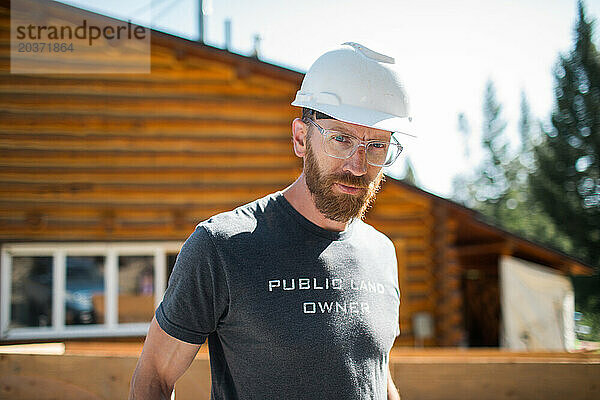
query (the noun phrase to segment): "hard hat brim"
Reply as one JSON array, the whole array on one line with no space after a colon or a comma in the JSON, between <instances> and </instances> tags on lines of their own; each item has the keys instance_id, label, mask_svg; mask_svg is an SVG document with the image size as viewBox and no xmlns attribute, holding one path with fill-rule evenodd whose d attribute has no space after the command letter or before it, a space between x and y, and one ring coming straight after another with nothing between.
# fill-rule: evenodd
<instances>
[{"instance_id":1,"label":"hard hat brim","mask_svg":"<svg viewBox=\"0 0 600 400\"><path fill-rule=\"evenodd\" d=\"M377 129L413 136L411 120L409 117L400 117L390 114L348 105L309 104L302 101L296 100L290 104L294 106L309 108L327 114L340 121Z\"/></svg>"}]
</instances>

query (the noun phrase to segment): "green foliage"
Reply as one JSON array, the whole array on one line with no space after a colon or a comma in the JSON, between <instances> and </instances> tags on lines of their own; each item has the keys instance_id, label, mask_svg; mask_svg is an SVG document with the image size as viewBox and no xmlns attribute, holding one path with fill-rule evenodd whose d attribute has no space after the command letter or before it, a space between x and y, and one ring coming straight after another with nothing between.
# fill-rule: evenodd
<instances>
[{"instance_id":1,"label":"green foliage","mask_svg":"<svg viewBox=\"0 0 600 400\"><path fill-rule=\"evenodd\" d=\"M480 168L482 173L478 176L474 183L473 187L475 194L476 200L487 205L492 205L488 208L488 212L495 218L499 217L497 213L499 207L495 206L500 203L509 185L506 168L509 161L508 152L508 144L503 135L506 127L506 123L503 119L502 114L502 107L497 100L494 86L492 82L488 80L485 91L483 111L482 144L486 155Z\"/></svg>"},{"instance_id":2,"label":"green foliage","mask_svg":"<svg viewBox=\"0 0 600 400\"><path fill-rule=\"evenodd\" d=\"M485 153L482 161L473 174L460 176L454 180L454 199L472 208L478 209L491 217L496 217L496 209L494 205L501 201L502 196L506 190L507 181L504 166L507 161L507 146L503 136L506 124L502 117L502 107L496 99L495 88L491 80L486 83L483 110L484 120L482 126L482 145ZM470 154L467 137L471 134L467 118L462 112L458 117L458 123L459 129L463 134L465 141L465 157L469 158Z\"/></svg>"},{"instance_id":3,"label":"green foliage","mask_svg":"<svg viewBox=\"0 0 600 400\"><path fill-rule=\"evenodd\" d=\"M519 122L520 146L516 149L510 149L505 134L506 123L502 116L502 105L497 101L493 82L487 81L483 103L482 144L484 155L483 160L470 176L458 176L454 182L454 200L479 211L492 223L514 233L534 241L552 246L566 252L572 251L572 245L567 236L559 232L553 221L531 195L528 177L535 169L533 149L539 138L538 132L532 128L532 121L525 93L521 97L521 113ZM464 114L459 114L459 128L465 136L469 136L468 123ZM465 154L471 153L466 149Z\"/></svg>"},{"instance_id":4,"label":"green foliage","mask_svg":"<svg viewBox=\"0 0 600 400\"><path fill-rule=\"evenodd\" d=\"M593 341L600 341L600 274L588 277L575 276L571 278L576 295L575 302L575 309L583 314L582 320L577 324L590 326L591 330L591 334L584 334L578 333L578 338L582 340Z\"/></svg>"},{"instance_id":5,"label":"green foliage","mask_svg":"<svg viewBox=\"0 0 600 400\"><path fill-rule=\"evenodd\" d=\"M544 129L541 123L532 121L526 97L522 93L519 125L520 145L518 149L510 149L504 134L506 124L502 116L502 107L496 99L493 83L489 81L484 92L482 135L484 159L471 176L456 177L454 184L454 199L479 211L493 223L532 240L554 247L600 268L600 55L593 43L593 23L586 20L583 6L580 1L574 49L567 56L561 56L555 70L556 89L556 103L551 119L552 127ZM466 137L469 133L466 116L459 114L459 129Z\"/></svg>"},{"instance_id":6,"label":"green foliage","mask_svg":"<svg viewBox=\"0 0 600 400\"><path fill-rule=\"evenodd\" d=\"M575 309L578 311L583 313L583 318L577 323L580 325L585 325L590 327L590 333L584 334L579 332L576 334L578 339L587 341L596 342L600 342L600 313L592 313L588 312L584 309Z\"/></svg>"},{"instance_id":7,"label":"green foliage","mask_svg":"<svg viewBox=\"0 0 600 400\"><path fill-rule=\"evenodd\" d=\"M561 56L555 70L555 85L556 105L551 117L552 128L545 130L544 141L534 148L537 169L530 177L532 193L543 209L555 223L560 232L570 238L578 256L592 265L600 266L600 56L592 41L593 33L593 23L586 20L583 4L580 2L574 49L567 56Z\"/></svg>"},{"instance_id":8,"label":"green foliage","mask_svg":"<svg viewBox=\"0 0 600 400\"><path fill-rule=\"evenodd\" d=\"M502 108L497 100L493 83L489 81L484 92L482 135L483 159L472 174L456 177L454 183L453 199L479 211L494 224L529 239L561 250L597 267L597 274L593 277L572 277L576 298L576 310L584 314L579 324L591 327L591 334L577 334L580 340L600 341L600 55L593 43L593 23L586 20L583 4L578 2L579 14L574 48L567 56L561 56L555 70L555 86L556 103L551 119L551 128L544 129L542 123L532 121L526 97L522 93L519 125L520 145L518 149L511 149L504 134L506 123L502 116ZM471 131L465 114L459 114L459 129L467 139ZM464 152L468 158L468 149Z\"/></svg>"}]
</instances>

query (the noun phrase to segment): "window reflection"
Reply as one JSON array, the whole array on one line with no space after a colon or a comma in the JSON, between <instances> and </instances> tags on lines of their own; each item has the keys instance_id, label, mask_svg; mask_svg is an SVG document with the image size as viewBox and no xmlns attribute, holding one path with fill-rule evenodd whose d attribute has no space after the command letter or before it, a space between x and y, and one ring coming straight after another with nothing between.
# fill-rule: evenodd
<instances>
[{"instance_id":1,"label":"window reflection","mask_svg":"<svg viewBox=\"0 0 600 400\"><path fill-rule=\"evenodd\" d=\"M119 323L137 322L150 322L154 313L154 260L153 256L119 256L119 274L118 278L119 286L118 309L118 319Z\"/></svg>"},{"instance_id":2,"label":"window reflection","mask_svg":"<svg viewBox=\"0 0 600 400\"><path fill-rule=\"evenodd\" d=\"M48 326L52 324L52 286L53 282L52 269L52 256L16 256L12 258L11 297L11 317L10 328L25 327L33 327Z\"/></svg>"},{"instance_id":3,"label":"window reflection","mask_svg":"<svg viewBox=\"0 0 600 400\"><path fill-rule=\"evenodd\" d=\"M104 297L105 293L104 284L104 274L105 256L67 256L66 262L65 325L99 324L104 322Z\"/></svg>"}]
</instances>

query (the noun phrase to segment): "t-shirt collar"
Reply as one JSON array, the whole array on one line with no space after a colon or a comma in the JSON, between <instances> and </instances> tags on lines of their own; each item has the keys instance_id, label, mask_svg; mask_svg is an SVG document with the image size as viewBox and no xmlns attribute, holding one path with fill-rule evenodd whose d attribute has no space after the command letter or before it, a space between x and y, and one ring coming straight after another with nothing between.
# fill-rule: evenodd
<instances>
[{"instance_id":1,"label":"t-shirt collar","mask_svg":"<svg viewBox=\"0 0 600 400\"><path fill-rule=\"evenodd\" d=\"M274 198L277 204L301 226L305 229L319 236L332 240L344 240L350 237L358 220L351 221L343 231L336 231L328 230L317 225L305 217L290 204L281 191L274 193Z\"/></svg>"}]
</instances>

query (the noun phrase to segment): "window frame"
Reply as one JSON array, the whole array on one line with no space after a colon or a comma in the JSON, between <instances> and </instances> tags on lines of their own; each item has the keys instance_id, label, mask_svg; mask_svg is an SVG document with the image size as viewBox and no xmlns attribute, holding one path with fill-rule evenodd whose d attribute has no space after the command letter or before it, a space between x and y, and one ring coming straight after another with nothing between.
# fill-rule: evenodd
<instances>
[{"instance_id":1,"label":"window frame","mask_svg":"<svg viewBox=\"0 0 600 400\"><path fill-rule=\"evenodd\" d=\"M162 300L167 283L167 265L166 258L168 253L179 253L183 242L165 241L163 242L102 242L80 243L75 242L51 243L14 243L2 245L0 259L0 341L11 340L67 338L137 336L144 336L147 332L150 322L126 323L118 323L118 256L154 256L153 270L154 284L154 303L155 309ZM11 319L12 273L12 258L16 256L51 256L53 261L52 302L52 314L51 325L47 327L31 327L9 328ZM105 290L105 312L104 323L89 325L66 325L65 316L66 260L68 256L105 256L104 286Z\"/></svg>"}]
</instances>

